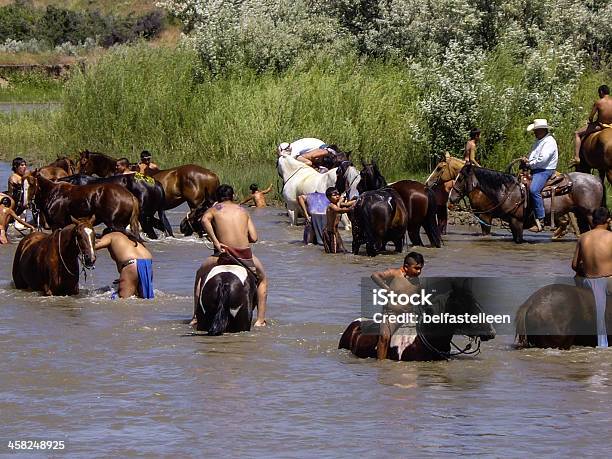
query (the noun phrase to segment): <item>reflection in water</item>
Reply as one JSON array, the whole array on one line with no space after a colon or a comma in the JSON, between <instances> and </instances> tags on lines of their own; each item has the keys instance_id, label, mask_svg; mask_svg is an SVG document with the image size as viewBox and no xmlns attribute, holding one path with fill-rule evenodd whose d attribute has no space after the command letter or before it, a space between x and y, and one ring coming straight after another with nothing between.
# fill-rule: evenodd
<instances>
[{"instance_id":1,"label":"reflection in water","mask_svg":"<svg viewBox=\"0 0 612 459\"><path fill-rule=\"evenodd\" d=\"M156 299L112 301L108 292L95 292L117 277L113 262L102 252L81 296L74 298L44 298L36 294L14 291L10 286L12 258L17 244L0 248L0 346L0 377L3 438L64 439L71 454L82 455L95 451L110 456L177 454L181 456L221 454L256 456L337 456L368 454L384 450L387 455L482 454L492 456L516 456L517 447L533 453L576 452L585 448L592 454L609 450L603 435L612 426L610 411L610 353L578 348L567 352L511 349L512 336L504 335L483 344L480 356L435 363L378 362L358 359L337 348L339 334L360 313L360 278L385 267L399 265L403 255L378 256L324 255L320 247L300 245L302 228L290 228L280 208L267 208L253 213L262 241L253 248L270 273L269 313L272 326L244 333L213 338L194 334L183 321L191 316L193 278L197 267L211 251L195 239L166 239L148 244L154 256ZM426 275L535 276L571 276L572 243L549 243L543 235L530 236L540 244L515 246L507 234L484 239L472 237L473 229L452 228L443 249L418 249L426 257ZM170 219L176 226L187 209L171 210ZM9 170L3 164L0 179L5 182Z\"/></svg>"}]
</instances>

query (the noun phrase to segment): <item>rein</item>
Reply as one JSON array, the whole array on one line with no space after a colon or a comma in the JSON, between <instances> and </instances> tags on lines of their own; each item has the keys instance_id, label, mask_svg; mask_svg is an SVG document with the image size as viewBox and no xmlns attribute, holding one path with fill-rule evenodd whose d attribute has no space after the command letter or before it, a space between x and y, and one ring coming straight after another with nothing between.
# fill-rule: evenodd
<instances>
[{"instance_id":1,"label":"rein","mask_svg":"<svg viewBox=\"0 0 612 459\"><path fill-rule=\"evenodd\" d=\"M470 203L470 210L478 219L477 215L489 213L497 209L503 205L508 199L511 195L515 188L520 188L521 184L518 180L512 184L514 185L506 193L503 199L492 207L486 210L478 211L474 210ZM511 214L522 204L524 200L521 192L521 200L511 209L505 213ZM466 197L464 192L456 188L456 181L453 185L452 190L456 192L460 196ZM482 191L482 189L478 188L479 189ZM463 177L465 178L465 174Z\"/></svg>"},{"instance_id":2,"label":"rein","mask_svg":"<svg viewBox=\"0 0 612 459\"><path fill-rule=\"evenodd\" d=\"M71 276L78 277L78 274L74 274L67 266L64 260L62 255L61 238L61 234L62 230L58 230L58 251L60 259L63 265L66 270ZM87 271L94 268L87 268L85 264L84 255L79 244L77 242L77 247L79 251L77 258L80 259L82 268L81 271L83 273L85 281L87 280Z\"/></svg>"}]
</instances>

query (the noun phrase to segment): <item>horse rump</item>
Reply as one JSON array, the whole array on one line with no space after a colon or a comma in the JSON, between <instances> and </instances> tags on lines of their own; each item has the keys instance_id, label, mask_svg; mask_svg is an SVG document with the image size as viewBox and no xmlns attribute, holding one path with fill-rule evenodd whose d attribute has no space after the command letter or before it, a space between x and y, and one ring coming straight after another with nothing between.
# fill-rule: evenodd
<instances>
[{"instance_id":1,"label":"horse rump","mask_svg":"<svg viewBox=\"0 0 612 459\"><path fill-rule=\"evenodd\" d=\"M442 246L441 236L439 227L437 223L437 205L435 193L432 189L426 188L428 199L428 204L426 217L423 226L432 246L439 248Z\"/></svg>"}]
</instances>

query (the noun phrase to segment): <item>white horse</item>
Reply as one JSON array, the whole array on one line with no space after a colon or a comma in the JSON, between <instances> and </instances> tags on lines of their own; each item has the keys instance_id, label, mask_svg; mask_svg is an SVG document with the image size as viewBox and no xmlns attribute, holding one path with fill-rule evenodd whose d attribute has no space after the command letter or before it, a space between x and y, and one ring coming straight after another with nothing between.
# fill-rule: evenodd
<instances>
[{"instance_id":1,"label":"white horse","mask_svg":"<svg viewBox=\"0 0 612 459\"><path fill-rule=\"evenodd\" d=\"M298 196L314 192L324 193L330 187L335 187L337 179L337 168L334 168L324 173L320 173L311 167L300 161L286 154L283 154L278 157L277 164L277 170L280 176L283 180L283 186L281 194L287 206L288 212L292 225L297 225L297 218L301 214L301 210L297 201ZM343 221L346 227L345 218Z\"/></svg>"},{"instance_id":2,"label":"white horse","mask_svg":"<svg viewBox=\"0 0 612 459\"><path fill-rule=\"evenodd\" d=\"M343 192L348 200L358 199L359 195L359 192L357 188L361 180L361 176L360 173L354 165L348 161L341 164L338 168L337 175L338 182L337 182L339 190ZM340 186L340 181L342 181L342 186Z\"/></svg>"}]
</instances>

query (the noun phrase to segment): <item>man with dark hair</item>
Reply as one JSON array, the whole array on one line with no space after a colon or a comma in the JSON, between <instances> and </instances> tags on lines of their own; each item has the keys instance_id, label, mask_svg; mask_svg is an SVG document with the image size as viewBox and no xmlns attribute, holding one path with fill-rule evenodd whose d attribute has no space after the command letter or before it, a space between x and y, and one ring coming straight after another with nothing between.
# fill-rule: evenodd
<instances>
[{"instance_id":1,"label":"man with dark hair","mask_svg":"<svg viewBox=\"0 0 612 459\"><path fill-rule=\"evenodd\" d=\"M326 190L326 196L330 203L326 210L326 224L323 236L324 249L326 253L345 253L346 251L340 234L338 228L341 215L347 213L355 207L356 200L346 201L342 200L339 192L335 187L331 187Z\"/></svg>"},{"instance_id":2,"label":"man with dark hair","mask_svg":"<svg viewBox=\"0 0 612 459\"><path fill-rule=\"evenodd\" d=\"M29 174L27 167L27 162L21 157L15 157L12 162L12 173L8 180L8 192L13 198L16 202L20 202L20 197L22 190L22 178Z\"/></svg>"},{"instance_id":3,"label":"man with dark hair","mask_svg":"<svg viewBox=\"0 0 612 459\"><path fill-rule=\"evenodd\" d=\"M152 260L152 255L144 245L120 231L115 231L106 234L95 243L95 250L108 249L111 258L115 261L119 275L120 275L117 295L121 298L128 298L135 295L139 298L150 299L154 299Z\"/></svg>"},{"instance_id":4,"label":"man with dark hair","mask_svg":"<svg viewBox=\"0 0 612 459\"><path fill-rule=\"evenodd\" d=\"M117 160L116 165L115 174L118 175L122 175L120 174L126 175L136 173L130 169L130 161L126 158L121 158Z\"/></svg>"},{"instance_id":5,"label":"man with dark hair","mask_svg":"<svg viewBox=\"0 0 612 459\"><path fill-rule=\"evenodd\" d=\"M410 295L420 291L421 286L418 278L422 271L424 264L424 258L419 252L410 252L405 257L402 267L398 268L390 268L385 271L372 273L371 278L375 284L383 289L397 293ZM377 349L377 358L381 360L386 359L390 341L392 337L402 325L401 323L393 323L385 322L380 324L380 328ZM399 315L412 312L411 306L388 305L384 312L388 314L390 313Z\"/></svg>"},{"instance_id":6,"label":"man with dark hair","mask_svg":"<svg viewBox=\"0 0 612 459\"><path fill-rule=\"evenodd\" d=\"M598 90L599 100L596 101L593 106L586 126L575 132L575 155L572 164L576 165L580 163L580 151L583 139L589 135L605 128L612 128L612 98L610 98L610 90L608 86L604 84L599 87Z\"/></svg>"},{"instance_id":7,"label":"man with dark hair","mask_svg":"<svg viewBox=\"0 0 612 459\"><path fill-rule=\"evenodd\" d=\"M159 166L151 161L152 156L150 152L146 150L142 150L140 157L140 161L138 165L140 174L141 173L144 175L152 175L160 170Z\"/></svg>"},{"instance_id":8,"label":"man with dark hair","mask_svg":"<svg viewBox=\"0 0 612 459\"><path fill-rule=\"evenodd\" d=\"M216 193L217 202L202 215L202 224L214 246L214 253L202 265L196 275L194 287L194 314L191 324L195 326L196 322L195 310L198 306L203 281L208 273L217 263L220 255L225 252L244 266L256 273L259 280L257 291L257 318L254 326L261 326L266 325L265 317L267 294L267 278L263 266L257 257L252 254L250 244L258 241L257 232L249 213L233 201L234 197L234 191L232 187L224 184L219 186Z\"/></svg>"},{"instance_id":9,"label":"man with dark hair","mask_svg":"<svg viewBox=\"0 0 612 459\"><path fill-rule=\"evenodd\" d=\"M607 286L612 279L612 233L609 228L610 224L610 215L608 209L602 206L594 211L592 217L594 228L580 236L576 246L574 257L572 261L572 269L577 273L583 286L592 290L595 299L598 342L598 347L608 347L605 317L606 309L606 293L612 293Z\"/></svg>"},{"instance_id":10,"label":"man with dark hair","mask_svg":"<svg viewBox=\"0 0 612 459\"><path fill-rule=\"evenodd\" d=\"M469 139L466 144L464 150L464 160L473 164L479 167L481 167L479 163L477 162L476 157L477 144L480 139L480 135L481 131L477 128L473 128L469 134Z\"/></svg>"},{"instance_id":11,"label":"man with dark hair","mask_svg":"<svg viewBox=\"0 0 612 459\"><path fill-rule=\"evenodd\" d=\"M12 200L7 196L3 195L0 199L0 244L6 244L9 242L6 231L12 219L20 223L28 228L32 231L36 231L35 227L18 217L12 208L13 204Z\"/></svg>"},{"instance_id":12,"label":"man with dark hair","mask_svg":"<svg viewBox=\"0 0 612 459\"><path fill-rule=\"evenodd\" d=\"M250 186L251 195L240 202L240 205L246 204L250 201L254 202L255 207L261 208L266 207L267 204L265 198L265 194L269 193L272 189L272 184L268 185L270 186L264 190L260 191L257 184L253 183Z\"/></svg>"}]
</instances>

